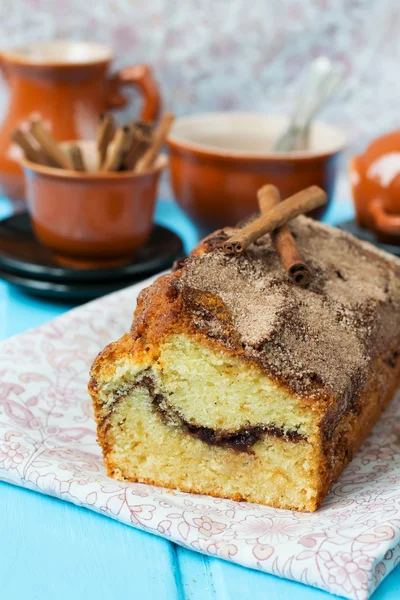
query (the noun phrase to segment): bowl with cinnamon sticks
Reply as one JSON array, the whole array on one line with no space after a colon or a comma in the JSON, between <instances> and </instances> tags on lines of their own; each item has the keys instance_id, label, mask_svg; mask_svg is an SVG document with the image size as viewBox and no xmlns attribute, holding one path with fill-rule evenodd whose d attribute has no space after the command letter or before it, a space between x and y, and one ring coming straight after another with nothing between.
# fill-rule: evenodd
<instances>
[{"instance_id":1,"label":"bowl with cinnamon sticks","mask_svg":"<svg viewBox=\"0 0 400 600\"><path fill-rule=\"evenodd\" d=\"M21 160L26 181L27 205L35 234L39 241L53 251L60 264L77 268L95 268L123 264L130 261L135 250L146 242L151 232L159 179L168 162L166 155L159 153L173 121L173 115L167 112L156 126L140 121L133 122L117 127L112 116L107 114L100 116L96 140L83 140L57 143L43 122L36 120L31 122L28 130L16 129L12 135L14 142L20 146L24 156Z\"/></svg>"}]
</instances>

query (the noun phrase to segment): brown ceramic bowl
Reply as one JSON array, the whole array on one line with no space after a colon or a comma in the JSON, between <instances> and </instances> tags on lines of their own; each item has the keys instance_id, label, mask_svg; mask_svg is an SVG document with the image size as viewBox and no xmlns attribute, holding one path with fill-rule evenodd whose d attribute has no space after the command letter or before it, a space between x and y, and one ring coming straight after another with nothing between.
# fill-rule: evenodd
<instances>
[{"instance_id":1,"label":"brown ceramic bowl","mask_svg":"<svg viewBox=\"0 0 400 600\"><path fill-rule=\"evenodd\" d=\"M335 127L318 122L311 127L310 150L285 153L277 153L272 150L274 142L289 123L287 117L248 113L225 112L188 116L177 119L168 140L170 151L170 170L172 187L178 203L203 232L227 225L232 225L257 211L257 190L266 183L272 183L280 189L282 197L286 197L308 186L315 184L320 186L328 193L328 203L332 200L338 155L345 145L346 141L344 133ZM328 206L313 213L316 218L322 217Z\"/></svg>"},{"instance_id":2,"label":"brown ceramic bowl","mask_svg":"<svg viewBox=\"0 0 400 600\"><path fill-rule=\"evenodd\" d=\"M118 172L100 173L94 171L95 159L95 148L93 142L80 142L88 172L79 172L43 166L26 160L22 161L26 181L28 209L31 217L35 234L39 241L53 251L61 264L78 268L94 268L122 264L129 261L134 251L146 241L151 231L159 178L167 163L166 156L159 157L155 167L141 174L130 172Z\"/></svg>"}]
</instances>

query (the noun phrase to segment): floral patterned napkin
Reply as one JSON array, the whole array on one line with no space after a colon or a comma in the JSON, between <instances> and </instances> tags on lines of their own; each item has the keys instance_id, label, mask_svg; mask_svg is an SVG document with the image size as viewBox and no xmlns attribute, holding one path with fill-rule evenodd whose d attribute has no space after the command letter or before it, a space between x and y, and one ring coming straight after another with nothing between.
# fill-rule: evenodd
<instances>
[{"instance_id":1,"label":"floral patterned napkin","mask_svg":"<svg viewBox=\"0 0 400 600\"><path fill-rule=\"evenodd\" d=\"M129 329L137 295L141 288L149 284L150 280L71 311L40 327L0 343L0 479L86 507L122 522L166 538L193 550L219 557L249 567L308 584L351 599L365 600L400 560L400 396L393 401L370 437L337 483L322 507L314 514L298 513L249 504L170 491L147 485L123 483L107 478L97 444L91 404L86 388L89 368L98 351Z\"/></svg>"}]
</instances>

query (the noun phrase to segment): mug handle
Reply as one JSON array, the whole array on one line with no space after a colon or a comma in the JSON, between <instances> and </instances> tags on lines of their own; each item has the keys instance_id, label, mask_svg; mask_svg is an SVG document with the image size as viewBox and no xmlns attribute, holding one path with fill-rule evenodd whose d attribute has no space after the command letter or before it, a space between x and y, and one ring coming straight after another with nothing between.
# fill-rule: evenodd
<instances>
[{"instance_id":1,"label":"mug handle","mask_svg":"<svg viewBox=\"0 0 400 600\"><path fill-rule=\"evenodd\" d=\"M151 67L145 64L142 64L123 68L109 79L109 91L107 99L107 108L122 108L126 105L128 101L120 91L121 87L128 86L126 85L137 87L143 98L143 104L139 118L144 121L153 121L157 120L161 112L162 102L158 86L155 80Z\"/></svg>"},{"instance_id":2,"label":"mug handle","mask_svg":"<svg viewBox=\"0 0 400 600\"><path fill-rule=\"evenodd\" d=\"M383 200L379 198L376 198L370 202L369 210L373 220L375 229L380 232L390 234L388 235L400 236L400 215L396 215L387 213L384 208Z\"/></svg>"}]
</instances>

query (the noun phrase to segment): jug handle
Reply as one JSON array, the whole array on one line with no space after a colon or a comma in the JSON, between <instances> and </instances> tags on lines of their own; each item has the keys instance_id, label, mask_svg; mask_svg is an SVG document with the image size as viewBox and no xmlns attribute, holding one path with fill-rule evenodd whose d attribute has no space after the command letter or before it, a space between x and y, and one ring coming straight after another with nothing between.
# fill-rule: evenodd
<instances>
[{"instance_id":1,"label":"jug handle","mask_svg":"<svg viewBox=\"0 0 400 600\"><path fill-rule=\"evenodd\" d=\"M371 201L369 208L370 213L374 222L375 229L383 233L398 236L400 235L400 215L392 214L387 213L384 208L383 201L381 198L376 198Z\"/></svg>"},{"instance_id":2,"label":"jug handle","mask_svg":"<svg viewBox=\"0 0 400 600\"><path fill-rule=\"evenodd\" d=\"M0 52L0 73L3 78L7 81L8 79L8 73L6 67L5 69L6 62L5 58L2 52Z\"/></svg>"},{"instance_id":3,"label":"jug handle","mask_svg":"<svg viewBox=\"0 0 400 600\"><path fill-rule=\"evenodd\" d=\"M119 89L124 86L134 86L138 89L143 98L143 103L140 115L140 119L144 121L153 121L157 120L160 114L162 105L161 97L158 86L154 77L152 69L145 64L121 68L109 81L110 89L107 101L107 108L122 108L126 105L128 101Z\"/></svg>"}]
</instances>

